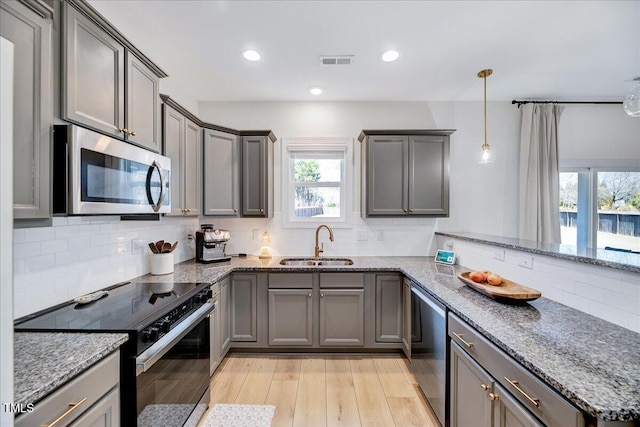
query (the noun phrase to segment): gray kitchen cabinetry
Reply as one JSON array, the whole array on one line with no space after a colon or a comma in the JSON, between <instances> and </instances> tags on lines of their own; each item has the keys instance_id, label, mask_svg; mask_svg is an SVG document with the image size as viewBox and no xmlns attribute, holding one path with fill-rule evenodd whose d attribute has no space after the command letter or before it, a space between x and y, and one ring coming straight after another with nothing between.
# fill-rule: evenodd
<instances>
[{"instance_id":1,"label":"gray kitchen cabinetry","mask_svg":"<svg viewBox=\"0 0 640 427\"><path fill-rule=\"evenodd\" d=\"M202 131L200 127L186 115L184 110L180 110L178 105L168 98L163 98L163 138L164 155L170 158L172 167L170 180L171 196L171 213L167 216L199 216L199 200L201 176L200 157L201 139Z\"/></svg>"},{"instance_id":2,"label":"gray kitchen cabinetry","mask_svg":"<svg viewBox=\"0 0 640 427\"><path fill-rule=\"evenodd\" d=\"M157 152L161 150L161 119L159 89L159 78L168 76L133 46L109 23L84 2L69 0L63 2L62 45L62 67L61 118L77 123Z\"/></svg>"},{"instance_id":3,"label":"gray kitchen cabinetry","mask_svg":"<svg viewBox=\"0 0 640 427\"><path fill-rule=\"evenodd\" d=\"M255 274L235 274L231 276L230 289L231 293L230 297L231 301L230 325L231 329L230 335L233 342L256 342L258 339L257 323L258 311L258 276Z\"/></svg>"},{"instance_id":4,"label":"gray kitchen cabinetry","mask_svg":"<svg viewBox=\"0 0 640 427\"><path fill-rule=\"evenodd\" d=\"M402 328L403 324L402 297L403 288L402 283L402 277L399 275L376 275L375 289L376 301L376 316L375 333L377 342L389 342L398 343L402 341Z\"/></svg>"},{"instance_id":5,"label":"gray kitchen cabinetry","mask_svg":"<svg viewBox=\"0 0 640 427\"><path fill-rule=\"evenodd\" d=\"M320 314L319 335L319 345L324 346L364 346L364 289L320 289L320 299L319 310Z\"/></svg>"},{"instance_id":6,"label":"gray kitchen cabinetry","mask_svg":"<svg viewBox=\"0 0 640 427\"><path fill-rule=\"evenodd\" d=\"M269 131L254 134L241 133L242 140L241 145L241 176L242 216L269 217L273 215L273 160L274 156L273 143L276 137Z\"/></svg>"},{"instance_id":7,"label":"gray kitchen cabinetry","mask_svg":"<svg viewBox=\"0 0 640 427\"><path fill-rule=\"evenodd\" d=\"M450 347L451 351L451 396L450 409L451 427L458 427L482 425L498 427L524 426L533 427L583 427L585 423L583 413L562 397L453 313L449 313L448 332L451 339ZM471 419L468 414L475 414Z\"/></svg>"},{"instance_id":8,"label":"gray kitchen cabinetry","mask_svg":"<svg viewBox=\"0 0 640 427\"><path fill-rule=\"evenodd\" d=\"M449 155L450 135L454 130L427 130L381 131L363 130L359 138L362 143L362 174L361 211L364 216L429 216L446 217L449 213Z\"/></svg>"},{"instance_id":9,"label":"gray kitchen cabinetry","mask_svg":"<svg viewBox=\"0 0 640 427\"><path fill-rule=\"evenodd\" d=\"M402 349L407 358L411 361L411 324L412 320L411 311L411 282L403 278L402 293Z\"/></svg>"},{"instance_id":10,"label":"gray kitchen cabinetry","mask_svg":"<svg viewBox=\"0 0 640 427\"><path fill-rule=\"evenodd\" d=\"M314 344L313 335L313 294L311 289L269 289L269 346L283 345L290 346L310 346Z\"/></svg>"},{"instance_id":11,"label":"gray kitchen cabinetry","mask_svg":"<svg viewBox=\"0 0 640 427\"><path fill-rule=\"evenodd\" d=\"M28 427L44 425L53 425L54 420L61 418L56 425L80 427L94 427L98 426L111 427L116 427L120 425L120 404L119 389L120 365L119 350L103 359L90 368L37 403L33 412L24 413L15 418L15 427Z\"/></svg>"},{"instance_id":12,"label":"gray kitchen cabinetry","mask_svg":"<svg viewBox=\"0 0 640 427\"><path fill-rule=\"evenodd\" d=\"M13 108L14 112L13 129L14 144L13 149L13 176L14 218L18 227L25 220L51 220L51 140L53 107L52 68L52 10L42 2L32 1L1 1L0 6L0 35L14 44Z\"/></svg>"},{"instance_id":13,"label":"gray kitchen cabinetry","mask_svg":"<svg viewBox=\"0 0 640 427\"><path fill-rule=\"evenodd\" d=\"M238 216L240 207L240 143L237 135L216 130L205 128L204 133L203 156L203 164L207 166L203 170L203 215L212 216Z\"/></svg>"},{"instance_id":14,"label":"gray kitchen cabinetry","mask_svg":"<svg viewBox=\"0 0 640 427\"><path fill-rule=\"evenodd\" d=\"M221 361L229 350L231 342L231 330L230 326L231 316L230 318L231 310L230 285L230 278L227 277L220 282L220 290L219 299L220 303L219 308L220 320L218 323L220 346L219 344L220 352L219 360Z\"/></svg>"}]
</instances>

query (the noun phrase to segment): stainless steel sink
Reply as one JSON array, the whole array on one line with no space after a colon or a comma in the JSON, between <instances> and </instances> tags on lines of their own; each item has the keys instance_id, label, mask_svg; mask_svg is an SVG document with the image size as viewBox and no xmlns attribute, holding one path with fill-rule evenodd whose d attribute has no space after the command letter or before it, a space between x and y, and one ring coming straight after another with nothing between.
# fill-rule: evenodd
<instances>
[{"instance_id":1,"label":"stainless steel sink","mask_svg":"<svg viewBox=\"0 0 640 427\"><path fill-rule=\"evenodd\" d=\"M340 258L318 258L320 259L312 258L287 258L280 261L280 265L293 266L343 266L352 265L353 263L352 259Z\"/></svg>"}]
</instances>

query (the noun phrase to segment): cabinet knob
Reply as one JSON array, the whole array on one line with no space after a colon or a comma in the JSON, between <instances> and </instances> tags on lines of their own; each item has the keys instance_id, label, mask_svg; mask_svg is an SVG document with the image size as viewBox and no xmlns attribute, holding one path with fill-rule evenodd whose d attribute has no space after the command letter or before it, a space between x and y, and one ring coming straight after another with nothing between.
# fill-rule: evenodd
<instances>
[{"instance_id":1,"label":"cabinet knob","mask_svg":"<svg viewBox=\"0 0 640 427\"><path fill-rule=\"evenodd\" d=\"M235 207L233 210L234 213L237 213L238 211Z\"/></svg>"},{"instance_id":2,"label":"cabinet knob","mask_svg":"<svg viewBox=\"0 0 640 427\"><path fill-rule=\"evenodd\" d=\"M181 210L183 214L186 213L186 209L184 208L181 209Z\"/></svg>"},{"instance_id":3,"label":"cabinet knob","mask_svg":"<svg viewBox=\"0 0 640 427\"><path fill-rule=\"evenodd\" d=\"M119 128L118 130L122 133L126 134L129 131L125 128Z\"/></svg>"},{"instance_id":4,"label":"cabinet knob","mask_svg":"<svg viewBox=\"0 0 640 427\"><path fill-rule=\"evenodd\" d=\"M260 213L264 213L264 209L262 208L260 208Z\"/></svg>"},{"instance_id":5,"label":"cabinet knob","mask_svg":"<svg viewBox=\"0 0 640 427\"><path fill-rule=\"evenodd\" d=\"M321 298L324 298L324 293L322 293L320 294Z\"/></svg>"},{"instance_id":6,"label":"cabinet knob","mask_svg":"<svg viewBox=\"0 0 640 427\"><path fill-rule=\"evenodd\" d=\"M188 213L192 211L191 210L190 208L186 208L186 212Z\"/></svg>"},{"instance_id":7,"label":"cabinet knob","mask_svg":"<svg viewBox=\"0 0 640 427\"><path fill-rule=\"evenodd\" d=\"M485 384L481 384L481 386L482 390L487 391L491 388L489 386Z\"/></svg>"},{"instance_id":8,"label":"cabinet knob","mask_svg":"<svg viewBox=\"0 0 640 427\"><path fill-rule=\"evenodd\" d=\"M406 214L407 210L408 209L403 209L403 213L404 211Z\"/></svg>"},{"instance_id":9,"label":"cabinet knob","mask_svg":"<svg viewBox=\"0 0 640 427\"><path fill-rule=\"evenodd\" d=\"M129 134L132 136L136 136L136 131L129 131Z\"/></svg>"},{"instance_id":10,"label":"cabinet knob","mask_svg":"<svg viewBox=\"0 0 640 427\"><path fill-rule=\"evenodd\" d=\"M489 393L489 398L491 401L495 401L499 400L499 396L498 395L493 393Z\"/></svg>"},{"instance_id":11,"label":"cabinet knob","mask_svg":"<svg viewBox=\"0 0 640 427\"><path fill-rule=\"evenodd\" d=\"M312 293L308 293L308 297L312 297Z\"/></svg>"},{"instance_id":12,"label":"cabinet knob","mask_svg":"<svg viewBox=\"0 0 640 427\"><path fill-rule=\"evenodd\" d=\"M413 212L414 211L412 207L411 209L410 207L409 212Z\"/></svg>"}]
</instances>

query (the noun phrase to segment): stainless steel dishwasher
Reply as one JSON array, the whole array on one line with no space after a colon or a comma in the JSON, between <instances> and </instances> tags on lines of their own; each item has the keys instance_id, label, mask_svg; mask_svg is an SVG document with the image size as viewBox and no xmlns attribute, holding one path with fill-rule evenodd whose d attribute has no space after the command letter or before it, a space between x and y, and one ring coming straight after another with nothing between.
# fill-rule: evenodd
<instances>
[{"instance_id":1,"label":"stainless steel dishwasher","mask_svg":"<svg viewBox=\"0 0 640 427\"><path fill-rule=\"evenodd\" d=\"M446 425L445 421L448 401L447 380L447 369L448 355L447 344L446 311L445 307L428 294L416 284L412 284L411 303L411 368L424 395L442 426Z\"/></svg>"}]
</instances>

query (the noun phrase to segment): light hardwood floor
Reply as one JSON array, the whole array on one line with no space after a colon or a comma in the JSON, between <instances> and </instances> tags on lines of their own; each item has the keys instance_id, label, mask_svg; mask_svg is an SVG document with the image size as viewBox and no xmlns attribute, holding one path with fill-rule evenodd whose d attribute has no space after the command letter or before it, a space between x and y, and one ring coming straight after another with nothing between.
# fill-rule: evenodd
<instances>
[{"instance_id":1,"label":"light hardwood floor","mask_svg":"<svg viewBox=\"0 0 640 427\"><path fill-rule=\"evenodd\" d=\"M439 427L439 425L421 394L405 358L399 355L384 356L320 355L255 355L231 354L226 357L216 371L211 382L211 406L216 403L269 404L277 406L271 427L290 426L314 427L355 426L405 427L410 426Z\"/></svg>"}]
</instances>

